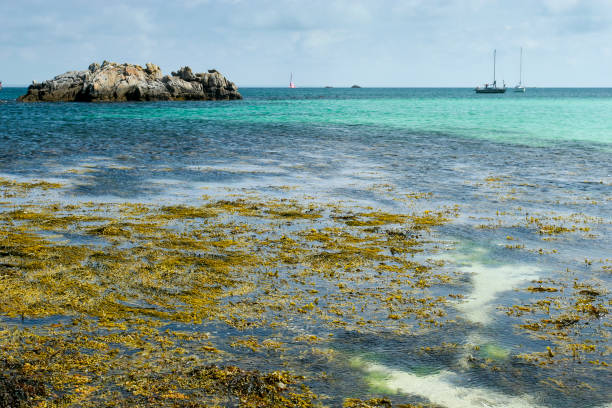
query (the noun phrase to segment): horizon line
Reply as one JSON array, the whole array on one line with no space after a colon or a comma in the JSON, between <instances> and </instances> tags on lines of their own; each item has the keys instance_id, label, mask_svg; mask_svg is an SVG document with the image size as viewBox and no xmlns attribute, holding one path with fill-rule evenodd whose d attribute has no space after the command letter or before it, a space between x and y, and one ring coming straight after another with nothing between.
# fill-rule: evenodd
<instances>
[{"instance_id":1,"label":"horizon line","mask_svg":"<svg viewBox=\"0 0 612 408\"><path fill-rule=\"evenodd\" d=\"M473 86L375 86L359 85L359 88L355 88L351 85L343 86L319 85L313 85L309 86L297 86L293 89L359 89L367 88L372 89L472 89L479 85ZM612 85L608 85L606 86L525 86L526 89L612 89ZM260 88L285 89L292 89L284 85L244 85L242 86L238 86L239 89ZM28 88L31 84L6 84L2 86L3 89L10 88ZM507 86L506 89L510 89L515 88L512 86Z\"/></svg>"}]
</instances>

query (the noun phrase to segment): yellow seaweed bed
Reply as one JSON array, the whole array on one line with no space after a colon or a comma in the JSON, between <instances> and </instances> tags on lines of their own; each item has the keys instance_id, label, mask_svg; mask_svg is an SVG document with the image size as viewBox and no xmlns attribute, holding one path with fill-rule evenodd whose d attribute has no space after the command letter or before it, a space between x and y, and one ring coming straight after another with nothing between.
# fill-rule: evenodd
<instances>
[{"instance_id":1,"label":"yellow seaweed bed","mask_svg":"<svg viewBox=\"0 0 612 408\"><path fill-rule=\"evenodd\" d=\"M337 329L361 333L391 332L400 335L429 330L455 321L448 316L451 305L461 298L456 277L442 271L439 263L424 260L422 253L433 253L438 244L429 231L457 217L457 207L389 214L369 208L344 208L338 205L234 197L231 201L205 199L197 206L162 206L130 203L30 204L25 201L5 202L0 213L0 361L0 406L66 407L129 406L182 407L229 406L252 407L299 407L326 406L326 395L315 395L305 384L314 379L324 382L326 374L301 367L306 358L333 359L334 351L324 345ZM594 292L583 292L581 308L572 313L579 321L608 313L605 305L595 301ZM29 185L6 181L1 185L5 198L13 199L32 189L58 188L50 184ZM525 328L560 342L564 339L545 328L560 329L567 323L544 319ZM285 362L271 371L258 369L249 360L255 354ZM388 400L347 398L345 407L392 406ZM543 307L542 303L507 309L511 317ZM585 344L558 348L569 353L591 352ZM529 289L552 297L558 290L540 285ZM554 353L548 348L538 361L546 361ZM318 327L317 335L301 329L306 326ZM491 359L475 362L487 370Z\"/></svg>"},{"instance_id":2,"label":"yellow seaweed bed","mask_svg":"<svg viewBox=\"0 0 612 408\"><path fill-rule=\"evenodd\" d=\"M37 406L195 406L304 407L325 404L303 385L303 377L283 371L263 373L226 364L232 349L284 353L289 343L317 344L319 336L303 334L259 340L248 333L259 327L283 327L292 315L325 326L369 331L379 327L400 331L409 329L403 318L414 315L424 325L439 324L435 318L444 315L444 299L428 296L422 289L446 280L410 258L423 249L419 231L444 223L453 211L428 212L424 214L390 214L367 209L353 214L333 205L307 206L286 200L250 201L238 199L231 201L204 200L200 206L158 206L138 204L5 204L0 216L0 314L6 317L0 325L0 341L4 403ZM222 349L214 335L204 330L211 321L245 334L235 336L229 351ZM60 187L53 185L4 182L4 197L22 196L31 189ZM413 293L398 288L414 288Z\"/></svg>"}]
</instances>

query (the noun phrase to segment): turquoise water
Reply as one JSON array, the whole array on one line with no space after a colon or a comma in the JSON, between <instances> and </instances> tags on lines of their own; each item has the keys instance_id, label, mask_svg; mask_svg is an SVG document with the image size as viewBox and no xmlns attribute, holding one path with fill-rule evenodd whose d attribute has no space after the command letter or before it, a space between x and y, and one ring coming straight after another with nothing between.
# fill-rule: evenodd
<instances>
[{"instance_id":1,"label":"turquoise water","mask_svg":"<svg viewBox=\"0 0 612 408\"><path fill-rule=\"evenodd\" d=\"M389 395L401 402L428 402L446 406L603 406L612 402L610 370L594 371L587 361L571 361L545 372L507 357L543 349L551 343L515 331L517 322L499 309L538 298L523 290L537 281L567 283L566 302L574 302L573 282L585 282L599 289L598 302L608 308L611 303L612 181L612 89L528 89L526 94L476 95L469 89L241 89L245 100L229 102L177 102L102 104L61 103L23 104L13 100L26 89L6 88L0 92L0 177L22 180L42 179L62 182L66 187L44 199L63 201L130 201L156 203L198 203L203 193L217 198L240 192L275 197L315 200L405 212L397 198L414 193L432 193L422 208L458 207L458 218L434 231L435 237L445 243L444 250L423 255L444 263L444 272L464 274L466 299L456 305L458 325L401 339L389 333L370 334L338 333L330 346L347 355L345 366L326 366L321 369L339 378L336 385L312 384L314 390L337 396L351 395L351 387L358 383L362 396ZM576 341L598 344L597 359L610 362L610 314L604 314L575 329ZM441 342L480 346L469 352L419 354L414 351ZM565 226L570 232L551 236L537 232L533 216L550 225ZM493 361L501 371L479 371L465 361ZM562 378L572 392L549 386L546 377ZM577 386L587 381L597 392Z\"/></svg>"},{"instance_id":2,"label":"turquoise water","mask_svg":"<svg viewBox=\"0 0 612 408\"><path fill-rule=\"evenodd\" d=\"M526 94L509 92L502 95L478 95L467 89L264 89L248 88L242 90L245 101L228 104L159 104L122 106L111 105L91 111L87 110L77 117L85 120L89 118L138 118L216 120L249 123L290 123L340 125L369 125L384 126L417 132L442 132L458 136L484 138L525 144L552 143L560 141L581 141L605 144L612 143L612 125L609 119L609 113L612 107L612 89L529 89ZM1 95L3 100L14 98L26 90L19 88L5 88Z\"/></svg>"}]
</instances>

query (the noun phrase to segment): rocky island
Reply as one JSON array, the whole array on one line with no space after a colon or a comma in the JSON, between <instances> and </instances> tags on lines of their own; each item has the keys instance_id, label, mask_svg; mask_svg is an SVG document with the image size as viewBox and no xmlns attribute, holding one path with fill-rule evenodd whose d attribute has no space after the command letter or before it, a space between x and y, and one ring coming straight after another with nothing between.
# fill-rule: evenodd
<instances>
[{"instance_id":1,"label":"rocky island","mask_svg":"<svg viewBox=\"0 0 612 408\"><path fill-rule=\"evenodd\" d=\"M159 66L148 62L145 68L138 65L124 63L120 64L104 61L102 65L93 62L86 71L69 71L54 78L40 83L33 82L29 87L27 93L18 99L24 102L51 101L67 101L100 102L180 100L228 100L243 99L236 85L228 80L220 73L213 69L205 73L193 73L190 67L186 66L168 75L163 75Z\"/></svg>"}]
</instances>

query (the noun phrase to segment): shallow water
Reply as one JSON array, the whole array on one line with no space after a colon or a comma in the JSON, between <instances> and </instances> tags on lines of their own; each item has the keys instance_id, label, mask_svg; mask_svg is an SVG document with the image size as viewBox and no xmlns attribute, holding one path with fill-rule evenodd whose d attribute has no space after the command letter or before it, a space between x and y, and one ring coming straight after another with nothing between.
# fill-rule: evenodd
<instances>
[{"instance_id":1,"label":"shallow water","mask_svg":"<svg viewBox=\"0 0 612 408\"><path fill-rule=\"evenodd\" d=\"M242 89L244 101L101 104L20 104L13 100L26 89L5 88L0 94L0 177L21 181L43 180L62 183L63 188L2 199L8 209L27 203L97 203L200 204L203 196L211 198L296 199L301 202L332 203L351 211L366 207L397 213L456 207L457 217L426 234L430 244L415 258L438 265L436 270L453 277L449 287L431 288L432 296L463 295L450 301L448 323L399 335L383 328L372 333L325 328L298 315L287 315L283 328L254 330L247 334L260 339L314 334L331 338L323 343L335 358L311 352L308 343L291 345L290 357L233 353L225 362L268 370L287 368L304 374L326 371L326 379L311 377L308 383L316 393L328 395L333 406L347 396L372 397L386 394L397 402L419 402L453 406L601 406L612 403L610 369L588 362L596 359L612 364L609 313L586 319L570 335L572 344L597 344L595 353L543 367L518 355L541 352L561 345L517 327L540 316L534 310L519 316L506 313L515 305L531 304L551 294L529 291L528 287L557 285L565 290L553 293L566 309L579 304L581 285L597 288L597 304L609 310L612 285L612 161L612 89L528 89L526 94L478 95L467 89ZM228 326L212 324L200 330L213 332L219 349L245 334ZM327 283L321 279L315 286L324 294ZM423 194L427 197L406 204L406 199ZM17 319L10 324L38 324ZM91 238L87 245L102 245Z\"/></svg>"}]
</instances>

